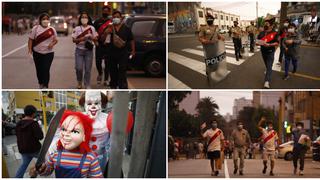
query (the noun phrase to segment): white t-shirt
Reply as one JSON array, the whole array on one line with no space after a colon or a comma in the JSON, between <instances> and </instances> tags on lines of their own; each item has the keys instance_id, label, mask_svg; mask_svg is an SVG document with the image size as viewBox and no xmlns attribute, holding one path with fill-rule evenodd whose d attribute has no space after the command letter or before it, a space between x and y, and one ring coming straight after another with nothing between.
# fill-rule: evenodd
<instances>
[{"instance_id":1,"label":"white t-shirt","mask_svg":"<svg viewBox=\"0 0 320 180\"><path fill-rule=\"evenodd\" d=\"M74 29L72 34L72 38L76 38L75 39L82 33L88 29L91 28L91 33L89 30L89 32L93 37L97 37L98 35L98 34L93 26L89 25L85 28L82 26L78 26L74 28L76 29ZM85 50L86 49L85 46L85 41L83 41L77 44L76 45L77 48Z\"/></svg>"},{"instance_id":2,"label":"white t-shirt","mask_svg":"<svg viewBox=\"0 0 320 180\"><path fill-rule=\"evenodd\" d=\"M264 149L269 150L273 150L271 151L275 150L276 147L275 144L278 139L278 135L277 135L276 131L273 130L269 131L265 129L264 128L262 132L263 134L263 140L273 133L276 134L273 137L266 142L264 144Z\"/></svg>"},{"instance_id":3,"label":"white t-shirt","mask_svg":"<svg viewBox=\"0 0 320 180\"><path fill-rule=\"evenodd\" d=\"M43 41L34 47L33 50L39 53L44 54L50 53L53 52L53 49L49 49L48 47L51 42L52 42L54 38L57 38L57 34L56 30L52 27L48 26L49 27L44 28L40 25L37 25L33 27L31 32L29 34L29 38L33 40L45 31L51 28L53 31L53 35L49 38Z\"/></svg>"},{"instance_id":4,"label":"white t-shirt","mask_svg":"<svg viewBox=\"0 0 320 180\"><path fill-rule=\"evenodd\" d=\"M224 140L224 136L222 131L218 128L217 127L214 131L212 128L204 132L203 137L208 139L208 143L210 141L211 137L212 137L219 131L221 131L220 135L215 138L215 140L208 145L208 151L221 151L221 140Z\"/></svg>"}]
</instances>

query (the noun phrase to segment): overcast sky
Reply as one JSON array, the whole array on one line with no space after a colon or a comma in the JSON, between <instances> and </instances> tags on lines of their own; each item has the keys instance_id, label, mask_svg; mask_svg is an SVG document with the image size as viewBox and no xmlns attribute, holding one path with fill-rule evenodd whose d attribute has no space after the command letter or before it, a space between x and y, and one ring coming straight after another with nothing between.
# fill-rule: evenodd
<instances>
[{"instance_id":1,"label":"overcast sky","mask_svg":"<svg viewBox=\"0 0 320 180\"><path fill-rule=\"evenodd\" d=\"M201 91L200 94L200 98L207 97L207 96L212 97L213 100L217 103L219 107L219 111L221 115L225 115L228 111L231 115L232 113L234 99L238 99L239 98L244 97L247 99L252 99L252 91Z\"/></svg>"},{"instance_id":2,"label":"overcast sky","mask_svg":"<svg viewBox=\"0 0 320 180\"><path fill-rule=\"evenodd\" d=\"M219 10L223 11L227 13L231 13L233 14L240 15L240 20L252 20L256 18L256 2L252 1L235 1L237 2L232 1L228 1L226 2L202 2L202 7L209 7L215 10ZM261 0L258 4L258 16L266 16L267 13L273 14L273 15L277 14L278 10L280 10L280 7L281 3L276 1L271 1L265 2L267 1L261 2Z\"/></svg>"}]
</instances>

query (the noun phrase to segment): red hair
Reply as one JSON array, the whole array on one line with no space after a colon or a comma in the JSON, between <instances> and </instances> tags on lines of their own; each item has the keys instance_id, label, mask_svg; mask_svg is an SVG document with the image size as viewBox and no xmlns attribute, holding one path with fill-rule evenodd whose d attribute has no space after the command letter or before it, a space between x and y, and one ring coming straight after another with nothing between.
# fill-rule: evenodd
<instances>
[{"instance_id":1,"label":"red hair","mask_svg":"<svg viewBox=\"0 0 320 180\"><path fill-rule=\"evenodd\" d=\"M79 123L81 123L83 127L85 136L85 141L80 144L78 150L79 148L80 153L87 153L91 151L89 144L91 136L91 134L93 130L92 123L93 125L94 120L92 120L89 116L84 114L81 112L75 112L67 110L66 110L63 115L60 121L59 126L61 129L61 126L66 119L66 118L70 116L74 116L78 117L79 121ZM59 140L57 144L57 148L58 150L62 150L63 148L61 141Z\"/></svg>"}]
</instances>

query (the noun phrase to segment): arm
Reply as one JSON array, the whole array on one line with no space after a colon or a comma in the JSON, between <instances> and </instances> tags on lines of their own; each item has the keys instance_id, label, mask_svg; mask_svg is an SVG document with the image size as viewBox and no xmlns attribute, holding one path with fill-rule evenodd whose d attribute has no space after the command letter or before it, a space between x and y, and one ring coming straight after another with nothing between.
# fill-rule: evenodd
<instances>
[{"instance_id":1,"label":"arm","mask_svg":"<svg viewBox=\"0 0 320 180\"><path fill-rule=\"evenodd\" d=\"M30 38L29 37L28 44L28 53L31 54L32 54L32 46L33 40Z\"/></svg>"},{"instance_id":2,"label":"arm","mask_svg":"<svg viewBox=\"0 0 320 180\"><path fill-rule=\"evenodd\" d=\"M52 41L48 46L49 49L52 49L54 45L56 45L58 41L56 37L57 36L55 36Z\"/></svg>"},{"instance_id":3,"label":"arm","mask_svg":"<svg viewBox=\"0 0 320 180\"><path fill-rule=\"evenodd\" d=\"M93 159L90 164L89 171L89 178L103 178L103 175L100 167L99 162L97 158L98 157L92 156L92 160Z\"/></svg>"},{"instance_id":4,"label":"arm","mask_svg":"<svg viewBox=\"0 0 320 180\"><path fill-rule=\"evenodd\" d=\"M222 35L218 34L218 39L224 41L225 41L225 37Z\"/></svg>"},{"instance_id":5,"label":"arm","mask_svg":"<svg viewBox=\"0 0 320 180\"><path fill-rule=\"evenodd\" d=\"M234 135L235 131L233 130L230 137L230 143L231 147L234 147L234 139L235 133Z\"/></svg>"},{"instance_id":6,"label":"arm","mask_svg":"<svg viewBox=\"0 0 320 180\"><path fill-rule=\"evenodd\" d=\"M220 140L221 146L221 151L224 151L224 136L222 131L220 137L221 135L221 142Z\"/></svg>"},{"instance_id":7,"label":"arm","mask_svg":"<svg viewBox=\"0 0 320 180\"><path fill-rule=\"evenodd\" d=\"M130 43L131 47L131 55L134 57L136 53L135 48L135 41L133 40L132 39Z\"/></svg>"},{"instance_id":8,"label":"arm","mask_svg":"<svg viewBox=\"0 0 320 180\"><path fill-rule=\"evenodd\" d=\"M35 120L34 125L32 129L33 129L33 134L34 132L35 137L38 137L36 138L40 140L43 139L44 136L41 128L38 123L38 122L37 123Z\"/></svg>"},{"instance_id":9,"label":"arm","mask_svg":"<svg viewBox=\"0 0 320 180\"><path fill-rule=\"evenodd\" d=\"M200 128L201 133L200 131L202 137L205 138L207 137L207 134L205 130L206 126L206 123L203 123Z\"/></svg>"},{"instance_id":10,"label":"arm","mask_svg":"<svg viewBox=\"0 0 320 180\"><path fill-rule=\"evenodd\" d=\"M264 128L262 128L262 123L264 123L266 119L264 118L266 117L261 117L260 121L258 123L257 129L258 128L260 132L262 132Z\"/></svg>"}]
</instances>

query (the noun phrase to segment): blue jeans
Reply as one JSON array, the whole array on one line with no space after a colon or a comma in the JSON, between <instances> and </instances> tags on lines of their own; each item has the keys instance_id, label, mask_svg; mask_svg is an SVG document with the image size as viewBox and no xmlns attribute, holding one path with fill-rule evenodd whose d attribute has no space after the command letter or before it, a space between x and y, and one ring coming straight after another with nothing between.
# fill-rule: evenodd
<instances>
[{"instance_id":1,"label":"blue jeans","mask_svg":"<svg viewBox=\"0 0 320 180\"><path fill-rule=\"evenodd\" d=\"M75 53L75 65L77 80L78 82L82 82L82 81L84 77L84 83L85 87L90 86L91 71L93 59L93 51L85 50L80 49L76 48ZM83 70L85 71L83 77Z\"/></svg>"},{"instance_id":2,"label":"blue jeans","mask_svg":"<svg viewBox=\"0 0 320 180\"><path fill-rule=\"evenodd\" d=\"M297 68L297 61L298 61L296 57L290 56L285 56L285 76L288 76L289 67L290 65L290 61L292 61L293 67L293 72L296 72Z\"/></svg>"},{"instance_id":3,"label":"blue jeans","mask_svg":"<svg viewBox=\"0 0 320 180\"><path fill-rule=\"evenodd\" d=\"M265 52L261 52L264 62L266 68L265 81L271 82L269 81L271 81L272 67L274 60L274 51L263 51Z\"/></svg>"},{"instance_id":4,"label":"blue jeans","mask_svg":"<svg viewBox=\"0 0 320 180\"><path fill-rule=\"evenodd\" d=\"M22 156L22 163L18 170L17 170L15 178L23 178L24 175L26 170L29 165L29 164L33 158L37 158L38 154L38 152L36 153L29 153L21 154Z\"/></svg>"}]
</instances>

